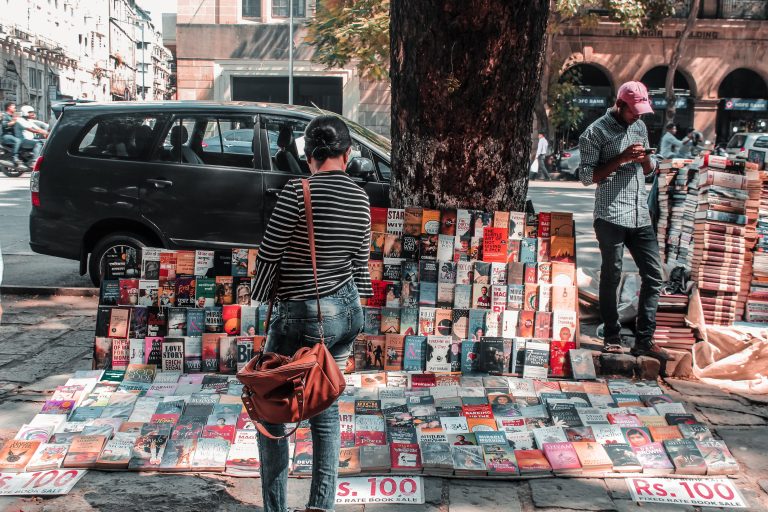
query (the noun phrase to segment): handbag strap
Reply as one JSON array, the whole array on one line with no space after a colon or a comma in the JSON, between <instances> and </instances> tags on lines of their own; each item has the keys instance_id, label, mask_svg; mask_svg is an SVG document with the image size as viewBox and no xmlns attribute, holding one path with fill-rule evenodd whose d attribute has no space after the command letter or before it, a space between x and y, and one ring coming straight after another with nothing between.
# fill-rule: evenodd
<instances>
[{"instance_id":1,"label":"handbag strap","mask_svg":"<svg viewBox=\"0 0 768 512\"><path fill-rule=\"evenodd\" d=\"M308 179L302 179L303 198L305 210L305 214L313 273L314 286L316 291L317 311L317 316L319 329L320 339L324 343L323 319L320 304L320 300L318 278L313 216L311 204L311 195ZM276 286L268 306L266 323L265 328L265 335L268 333L275 300L277 287Z\"/></svg>"},{"instance_id":2,"label":"handbag strap","mask_svg":"<svg viewBox=\"0 0 768 512\"><path fill-rule=\"evenodd\" d=\"M294 386L294 394L297 400L299 416L299 420L291 430L281 436L276 436L270 433L260 421L252 418L255 426L259 433L272 440L278 440L290 437L293 433L297 431L304 419L304 381L297 378L292 381Z\"/></svg>"}]
</instances>

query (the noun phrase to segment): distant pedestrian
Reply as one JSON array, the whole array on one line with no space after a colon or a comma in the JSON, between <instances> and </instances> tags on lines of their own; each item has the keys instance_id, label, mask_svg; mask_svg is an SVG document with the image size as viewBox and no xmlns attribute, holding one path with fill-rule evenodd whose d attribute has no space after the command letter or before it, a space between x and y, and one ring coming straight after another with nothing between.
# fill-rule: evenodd
<instances>
[{"instance_id":1,"label":"distant pedestrian","mask_svg":"<svg viewBox=\"0 0 768 512\"><path fill-rule=\"evenodd\" d=\"M639 270L642 282L639 298L635 343L631 353L636 356L647 355L665 361L670 359L669 353L653 343L659 295L663 283L661 262L657 240L650 218L645 187L645 176L653 174L657 169L657 164L650 157L647 129L640 116L653 113L646 88L641 82L627 82L620 87L615 105L586 129L580 138L581 165L580 178L584 185L597 184L594 218L594 227L601 254L602 262L599 287L599 307L605 326L605 342L604 351L622 353L621 327L618 314L617 293L621 278L624 247L628 248Z\"/></svg>"},{"instance_id":2,"label":"distant pedestrian","mask_svg":"<svg viewBox=\"0 0 768 512\"><path fill-rule=\"evenodd\" d=\"M538 163L538 177L542 177L547 180L552 180L546 167L545 160L548 153L549 144L546 138L546 132L541 129L538 133L538 142L536 154L536 159Z\"/></svg>"},{"instance_id":3,"label":"distant pedestrian","mask_svg":"<svg viewBox=\"0 0 768 512\"><path fill-rule=\"evenodd\" d=\"M665 132L661 139L660 143L659 154L664 158L674 158L682 147L684 142L688 140L686 136L683 140L677 139L676 135L677 131L677 126L673 123L668 123L665 127Z\"/></svg>"}]
</instances>

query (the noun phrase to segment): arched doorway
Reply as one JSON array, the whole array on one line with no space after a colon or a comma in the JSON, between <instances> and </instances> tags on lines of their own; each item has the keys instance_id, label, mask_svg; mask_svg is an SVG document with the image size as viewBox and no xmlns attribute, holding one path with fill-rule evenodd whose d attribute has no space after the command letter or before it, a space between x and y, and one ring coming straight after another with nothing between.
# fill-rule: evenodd
<instances>
[{"instance_id":1,"label":"arched doorway","mask_svg":"<svg viewBox=\"0 0 768 512\"><path fill-rule=\"evenodd\" d=\"M582 112L583 116L576 129L558 131L557 138L563 148L568 148L578 143L578 137L590 124L605 113L607 108L613 104L615 97L612 83L610 78L602 68L594 65L581 63L570 67L561 75L559 82L570 81L576 84L580 90L580 94L574 98L573 102Z\"/></svg>"},{"instance_id":2,"label":"arched doorway","mask_svg":"<svg viewBox=\"0 0 768 512\"><path fill-rule=\"evenodd\" d=\"M647 86L654 114L642 116L648 129L650 146L658 147L664 131L666 105L667 107L665 83L668 66L656 66L644 74L641 81ZM674 122L678 127L678 137L682 137L686 130L693 127L694 105L692 87L684 74L676 70L673 82L673 88L677 97L677 108Z\"/></svg>"},{"instance_id":3,"label":"arched doorway","mask_svg":"<svg viewBox=\"0 0 768 512\"><path fill-rule=\"evenodd\" d=\"M746 68L739 68L729 73L723 80L718 89L719 100L716 125L717 143L726 143L735 132L768 132L768 86L765 81L758 73Z\"/></svg>"}]
</instances>

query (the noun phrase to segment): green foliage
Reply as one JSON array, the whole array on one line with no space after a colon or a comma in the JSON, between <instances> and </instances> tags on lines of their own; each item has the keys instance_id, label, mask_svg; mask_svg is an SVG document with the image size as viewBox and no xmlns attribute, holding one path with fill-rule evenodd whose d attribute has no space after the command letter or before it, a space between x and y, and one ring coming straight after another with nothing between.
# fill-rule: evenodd
<instances>
[{"instance_id":1,"label":"green foliage","mask_svg":"<svg viewBox=\"0 0 768 512\"><path fill-rule=\"evenodd\" d=\"M308 34L305 41L316 48L313 59L329 68L343 67L352 62L356 63L361 77L379 80L388 78L389 62L389 0L317 0L317 14L307 22Z\"/></svg>"},{"instance_id":2,"label":"green foliage","mask_svg":"<svg viewBox=\"0 0 768 512\"><path fill-rule=\"evenodd\" d=\"M583 117L583 113L581 109L573 103L574 98L582 93L578 83L578 77L574 77L574 73L570 73L565 79L552 86L549 92L552 105L550 112L550 119L553 126L560 131L567 131L577 128Z\"/></svg>"}]
</instances>

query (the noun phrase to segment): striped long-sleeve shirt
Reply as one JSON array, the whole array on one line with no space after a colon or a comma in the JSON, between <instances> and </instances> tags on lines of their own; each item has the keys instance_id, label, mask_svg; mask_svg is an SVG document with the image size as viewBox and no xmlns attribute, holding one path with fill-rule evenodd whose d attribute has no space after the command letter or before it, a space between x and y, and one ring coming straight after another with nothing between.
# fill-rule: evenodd
<instances>
[{"instance_id":1,"label":"striped long-sleeve shirt","mask_svg":"<svg viewBox=\"0 0 768 512\"><path fill-rule=\"evenodd\" d=\"M368 262L370 251L370 209L368 195L343 171L318 172L309 178L311 202L314 222L319 291L322 298L333 293L353 278L361 297L372 296ZM259 249L252 298L260 303L268 301L276 278L278 278L277 298L281 300L307 300L316 297L308 239L302 186L300 178L288 182L281 192Z\"/></svg>"}]
</instances>

